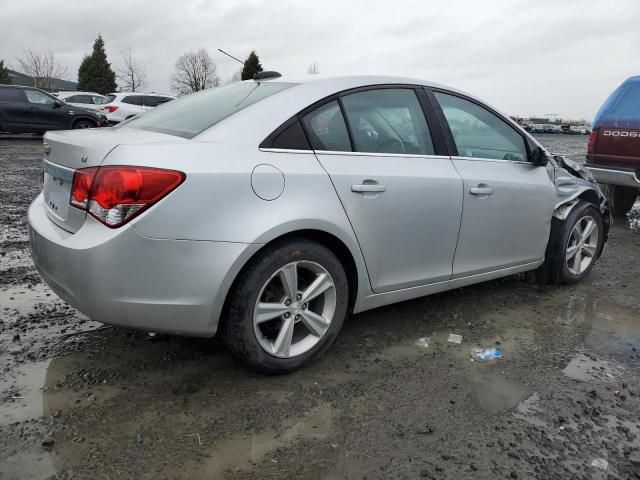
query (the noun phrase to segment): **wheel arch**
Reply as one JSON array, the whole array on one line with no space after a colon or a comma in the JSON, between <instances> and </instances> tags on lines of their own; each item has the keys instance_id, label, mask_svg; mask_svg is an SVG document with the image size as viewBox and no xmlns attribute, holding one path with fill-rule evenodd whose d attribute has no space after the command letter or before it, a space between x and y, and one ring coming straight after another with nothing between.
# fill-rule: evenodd
<instances>
[{"instance_id":1,"label":"wheel arch","mask_svg":"<svg viewBox=\"0 0 640 480\"><path fill-rule=\"evenodd\" d=\"M305 239L314 241L326 247L336 255L344 267L349 287L349 300L348 311L353 312L356 307L358 299L370 289L367 271L359 249L355 252L348 245L348 241L325 229L311 227L313 228L300 228L270 236L268 241L261 242L259 248L251 250L248 256L241 258L235 268L231 271L215 299L213 315L213 330L219 330L220 322L224 321L229 299L238 279L242 273L251 263L255 257L267 247L275 243L291 239Z\"/></svg>"},{"instance_id":2,"label":"wheel arch","mask_svg":"<svg viewBox=\"0 0 640 480\"><path fill-rule=\"evenodd\" d=\"M81 116L74 117L71 124L72 128L80 121L89 121L95 126L93 127L97 127L97 121L93 118L87 115L79 115Z\"/></svg>"}]
</instances>

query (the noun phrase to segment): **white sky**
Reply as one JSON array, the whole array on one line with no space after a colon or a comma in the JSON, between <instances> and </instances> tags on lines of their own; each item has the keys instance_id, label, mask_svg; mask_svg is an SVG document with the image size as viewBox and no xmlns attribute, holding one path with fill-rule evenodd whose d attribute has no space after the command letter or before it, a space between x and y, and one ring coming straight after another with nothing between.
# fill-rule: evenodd
<instances>
[{"instance_id":1,"label":"white sky","mask_svg":"<svg viewBox=\"0 0 640 480\"><path fill-rule=\"evenodd\" d=\"M206 47L216 62L223 81L242 66L216 51L220 47L243 59L255 48L264 68L296 75L305 74L309 63L316 61L322 74L332 75L370 73L390 74L422 78L456 87L478 96L507 113L524 115L557 113L564 117L591 119L608 94L627 77L640 73L640 0L437 0L349 1L235 0L125 1L111 0L107 2L86 1L0 0L0 58L14 68L23 49L45 51L50 48L68 68L68 79L75 80L82 56L89 53L98 33L102 34L110 63L116 68L121 62L121 52L130 48L148 70L149 90L167 92L175 58L186 51Z\"/></svg>"}]
</instances>

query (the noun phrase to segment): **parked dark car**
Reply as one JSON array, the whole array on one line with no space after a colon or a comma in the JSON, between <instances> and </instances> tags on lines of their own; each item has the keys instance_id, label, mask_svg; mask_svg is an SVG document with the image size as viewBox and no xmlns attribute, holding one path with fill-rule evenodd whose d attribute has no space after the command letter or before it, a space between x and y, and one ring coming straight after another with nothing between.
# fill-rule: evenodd
<instances>
[{"instance_id":1,"label":"parked dark car","mask_svg":"<svg viewBox=\"0 0 640 480\"><path fill-rule=\"evenodd\" d=\"M640 191L640 75L628 79L613 92L605 102L595 117L589 139L586 162L597 181L605 186L604 189L609 197L612 213L616 216L623 216L631 209Z\"/></svg>"},{"instance_id":2,"label":"parked dark car","mask_svg":"<svg viewBox=\"0 0 640 480\"><path fill-rule=\"evenodd\" d=\"M37 88L8 85L0 85L0 131L15 133L43 133L49 130L64 130L108 126L106 116L102 113L68 105L46 92Z\"/></svg>"}]
</instances>

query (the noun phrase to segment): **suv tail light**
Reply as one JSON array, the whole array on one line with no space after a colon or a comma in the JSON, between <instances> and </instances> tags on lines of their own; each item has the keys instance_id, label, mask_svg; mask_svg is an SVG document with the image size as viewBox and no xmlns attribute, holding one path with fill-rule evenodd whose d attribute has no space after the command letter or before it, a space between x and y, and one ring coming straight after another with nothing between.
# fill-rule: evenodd
<instances>
[{"instance_id":1,"label":"suv tail light","mask_svg":"<svg viewBox=\"0 0 640 480\"><path fill-rule=\"evenodd\" d=\"M70 203L74 207L84 210L104 224L112 228L120 227L167 195L181 184L187 176L183 172L178 171L147 167L121 166L106 166L81 169L75 171L72 185Z\"/></svg>"},{"instance_id":2,"label":"suv tail light","mask_svg":"<svg viewBox=\"0 0 640 480\"><path fill-rule=\"evenodd\" d=\"M595 153L595 147L598 134L598 128L594 128L591 132L589 136L587 148L587 154L591 154L591 155Z\"/></svg>"},{"instance_id":3,"label":"suv tail light","mask_svg":"<svg viewBox=\"0 0 640 480\"><path fill-rule=\"evenodd\" d=\"M104 109L108 114L112 113L119 108L119 106L113 105L106 105L105 104Z\"/></svg>"}]
</instances>

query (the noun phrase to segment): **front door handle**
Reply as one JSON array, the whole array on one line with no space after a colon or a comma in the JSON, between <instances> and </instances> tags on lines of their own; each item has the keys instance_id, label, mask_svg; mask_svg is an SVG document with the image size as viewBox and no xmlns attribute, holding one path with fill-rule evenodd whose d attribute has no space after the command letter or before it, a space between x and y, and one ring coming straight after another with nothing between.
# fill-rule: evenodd
<instances>
[{"instance_id":1,"label":"front door handle","mask_svg":"<svg viewBox=\"0 0 640 480\"><path fill-rule=\"evenodd\" d=\"M361 184L357 185L351 185L351 192L362 193L380 193L386 191L386 187L382 185L376 184Z\"/></svg>"},{"instance_id":2,"label":"front door handle","mask_svg":"<svg viewBox=\"0 0 640 480\"><path fill-rule=\"evenodd\" d=\"M495 191L495 189L485 184L479 184L479 185L470 189L470 193L473 195L482 196L487 196L492 195Z\"/></svg>"}]
</instances>

